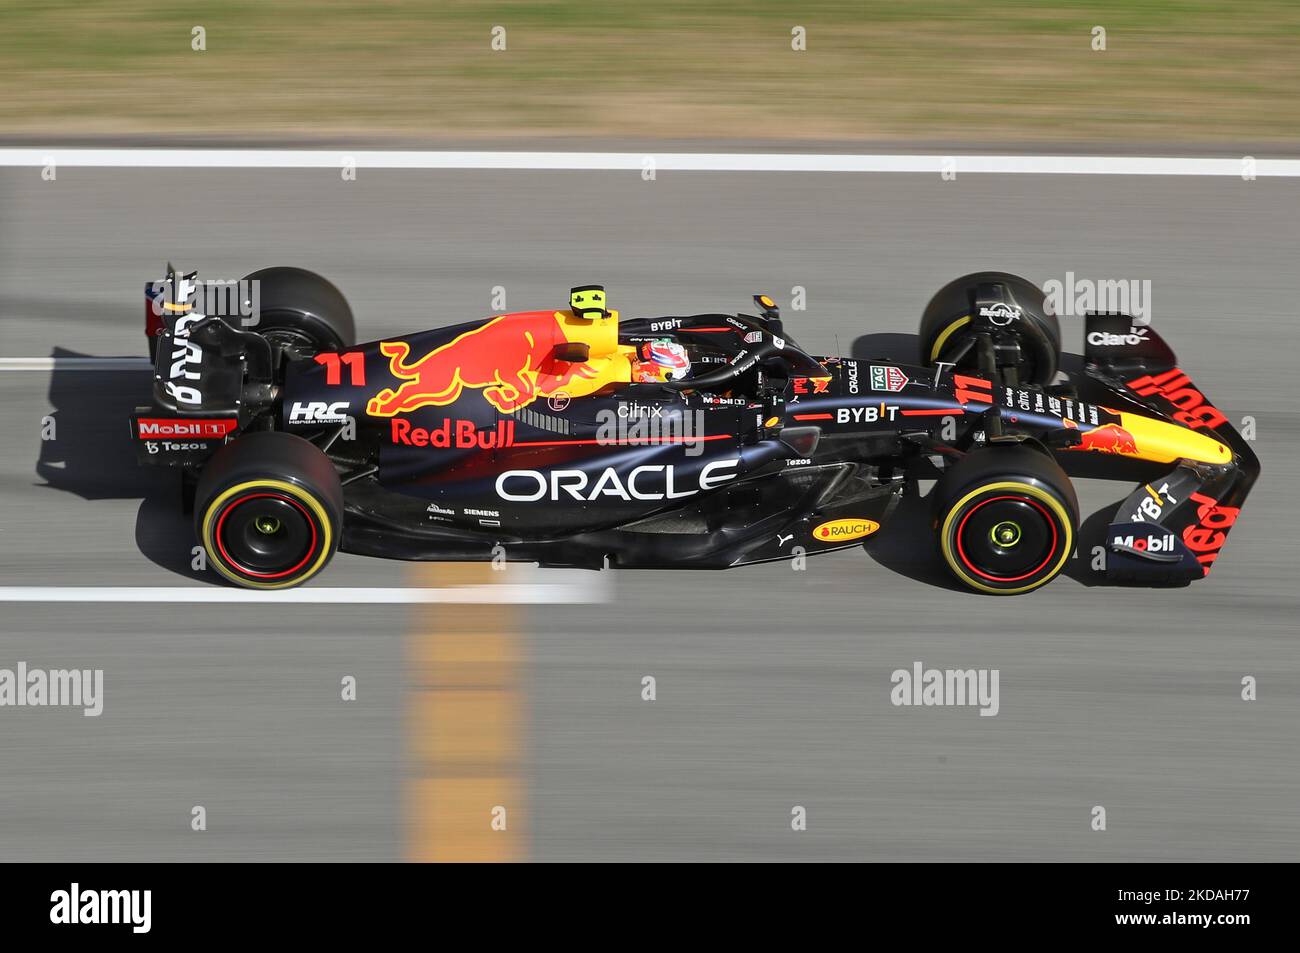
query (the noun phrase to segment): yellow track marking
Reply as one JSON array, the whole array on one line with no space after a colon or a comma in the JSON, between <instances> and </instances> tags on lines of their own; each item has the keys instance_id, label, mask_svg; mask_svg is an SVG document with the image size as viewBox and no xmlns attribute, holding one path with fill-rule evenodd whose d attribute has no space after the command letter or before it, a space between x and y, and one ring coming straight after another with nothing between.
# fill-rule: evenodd
<instances>
[{"instance_id":1,"label":"yellow track marking","mask_svg":"<svg viewBox=\"0 0 1300 953\"><path fill-rule=\"evenodd\" d=\"M405 785L406 857L412 861L520 861L528 855L528 820L524 769L527 710L522 688L524 644L518 629L517 607L506 604L442 605L418 608L406 644L407 708L407 776ZM487 563L443 563L417 566L415 586L449 587L499 583L502 576ZM506 830L493 830L493 810L504 807Z\"/></svg>"}]
</instances>

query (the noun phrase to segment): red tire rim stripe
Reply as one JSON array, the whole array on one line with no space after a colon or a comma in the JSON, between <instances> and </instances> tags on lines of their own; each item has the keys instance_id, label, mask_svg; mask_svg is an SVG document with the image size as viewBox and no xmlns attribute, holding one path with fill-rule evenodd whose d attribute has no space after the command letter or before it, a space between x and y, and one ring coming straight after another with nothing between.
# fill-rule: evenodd
<instances>
[{"instance_id":1,"label":"red tire rim stripe","mask_svg":"<svg viewBox=\"0 0 1300 953\"><path fill-rule=\"evenodd\" d=\"M956 546L959 558L970 571L990 581L1006 583L1021 581L1038 573L1050 562L1055 554L1058 536L1056 525L1048 510L1033 498L1005 495L983 500L969 510L963 518L956 531ZM997 576L986 573L974 566L965 553L962 543L962 534L965 524L978 509L986 505L1001 500L1011 500L1030 503L1046 518L1052 532L1052 540L1047 557L1035 568L1019 576L1013 577Z\"/></svg>"},{"instance_id":2,"label":"red tire rim stripe","mask_svg":"<svg viewBox=\"0 0 1300 953\"><path fill-rule=\"evenodd\" d=\"M315 522L305 508L295 499L285 494L273 493L258 493L241 497L226 507L219 518L214 531L215 541L222 559L238 572L251 577L262 579L276 579L291 575L300 569L309 561L316 551L318 535ZM263 573L246 568L230 556L225 547L222 538L222 528L227 516L243 503L260 498L270 498L288 502L300 511L306 519L311 531L311 543L304 558L288 570L275 573Z\"/></svg>"}]
</instances>

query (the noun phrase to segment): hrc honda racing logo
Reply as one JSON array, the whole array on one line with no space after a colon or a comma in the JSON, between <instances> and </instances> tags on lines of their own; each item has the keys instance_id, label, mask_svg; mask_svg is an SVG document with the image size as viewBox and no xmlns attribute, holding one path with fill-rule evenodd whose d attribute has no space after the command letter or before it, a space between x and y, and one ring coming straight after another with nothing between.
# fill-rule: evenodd
<instances>
[{"instance_id":1,"label":"hrc honda racing logo","mask_svg":"<svg viewBox=\"0 0 1300 953\"><path fill-rule=\"evenodd\" d=\"M288 422L292 424L299 423L344 423L349 420L348 413L351 404L347 401L340 401L329 403L323 402L294 402L291 408Z\"/></svg>"},{"instance_id":2,"label":"hrc honda racing logo","mask_svg":"<svg viewBox=\"0 0 1300 953\"><path fill-rule=\"evenodd\" d=\"M624 479L615 467L605 468L594 480L586 471L557 469L545 472L534 470L510 470L498 475L495 486L498 497L511 502L526 502L573 500L585 502L610 497L626 501L652 501L682 499L710 490L735 479L739 457L707 463L694 481L683 480L673 465L646 465L633 468Z\"/></svg>"}]
</instances>

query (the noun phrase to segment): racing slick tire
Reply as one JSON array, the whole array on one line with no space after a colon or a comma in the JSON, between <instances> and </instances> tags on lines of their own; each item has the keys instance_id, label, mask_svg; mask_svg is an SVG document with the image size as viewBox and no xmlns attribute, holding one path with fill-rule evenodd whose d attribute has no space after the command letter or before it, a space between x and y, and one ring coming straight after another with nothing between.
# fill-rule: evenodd
<instances>
[{"instance_id":1,"label":"racing slick tire","mask_svg":"<svg viewBox=\"0 0 1300 953\"><path fill-rule=\"evenodd\" d=\"M351 309L342 293L330 282L318 274L295 267L278 266L259 270L248 275L244 281L259 281L259 317L253 330L277 344L290 345L311 353L340 350L356 343L355 321Z\"/></svg>"},{"instance_id":2,"label":"racing slick tire","mask_svg":"<svg viewBox=\"0 0 1300 953\"><path fill-rule=\"evenodd\" d=\"M967 587L987 594L1008 595L1025 593L1044 585L1060 573L1073 553L1079 517L1078 498L1066 473L1049 453L1023 443L1004 446L988 446L969 453L946 471L935 488L936 526L941 553L951 572Z\"/></svg>"},{"instance_id":3,"label":"racing slick tire","mask_svg":"<svg viewBox=\"0 0 1300 953\"><path fill-rule=\"evenodd\" d=\"M930 365L940 360L948 360L966 345L977 324L972 318L972 295L979 284L1000 284L1019 311L1019 315L1003 326L985 327L994 332L995 340L1006 339L1019 345L1019 357L1015 364L1019 383L1046 386L1052 383L1060 364L1061 334L1058 319L1046 306L1044 293L1025 278L1002 272L979 272L958 278L944 286L930 301L923 314L919 330L921 364ZM977 369L977 356L972 348L956 363L960 369Z\"/></svg>"},{"instance_id":4,"label":"racing slick tire","mask_svg":"<svg viewBox=\"0 0 1300 953\"><path fill-rule=\"evenodd\" d=\"M343 494L338 474L325 454L303 438L280 432L265 431L246 434L220 449L202 472L195 493L196 530L210 565L225 578L242 587L266 590L288 588L300 584L323 570L338 547L343 511Z\"/></svg>"}]
</instances>

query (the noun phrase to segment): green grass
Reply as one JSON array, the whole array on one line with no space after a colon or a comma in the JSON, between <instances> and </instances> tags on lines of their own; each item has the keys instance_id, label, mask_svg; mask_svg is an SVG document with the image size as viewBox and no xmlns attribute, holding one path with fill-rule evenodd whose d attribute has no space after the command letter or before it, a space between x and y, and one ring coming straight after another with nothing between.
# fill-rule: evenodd
<instances>
[{"instance_id":1,"label":"green grass","mask_svg":"<svg viewBox=\"0 0 1300 953\"><path fill-rule=\"evenodd\" d=\"M394 134L415 137L563 135L730 138L1090 139L1116 141L1296 140L1300 133L1300 4L1294 0L1107 0L1054 3L1047 0L805 0L700 0L539 0L412 2L401 0L258 0L173 4L135 0L56 0L35 4L0 1L0 132L273 135ZM790 50L790 29L797 24L808 28L808 51ZM507 28L508 51L492 52L489 33L496 24ZM1093 52L1090 31L1095 24L1107 28L1108 51ZM190 50L191 27L207 31L207 51Z\"/></svg>"}]
</instances>

